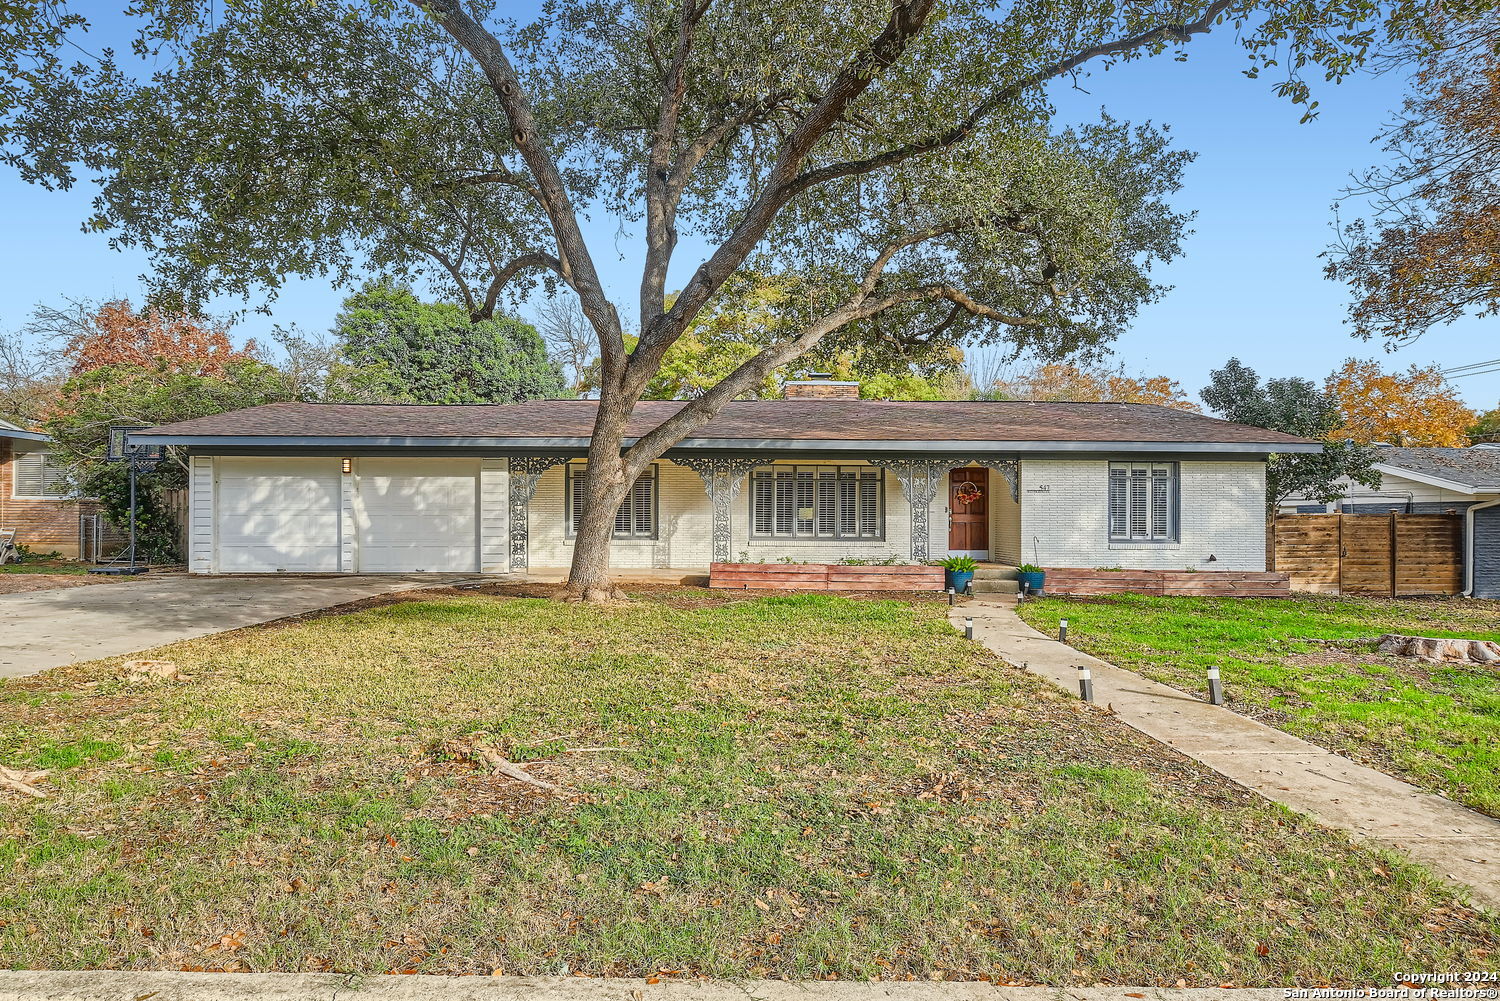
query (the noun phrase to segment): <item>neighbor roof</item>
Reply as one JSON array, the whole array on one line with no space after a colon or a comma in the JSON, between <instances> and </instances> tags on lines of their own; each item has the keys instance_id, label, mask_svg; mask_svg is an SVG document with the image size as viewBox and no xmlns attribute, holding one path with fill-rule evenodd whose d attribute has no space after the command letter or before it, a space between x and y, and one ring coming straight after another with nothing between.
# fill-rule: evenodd
<instances>
[{"instance_id":1,"label":"neighbor roof","mask_svg":"<svg viewBox=\"0 0 1500 1001\"><path fill-rule=\"evenodd\" d=\"M51 439L46 434L29 430L4 419L0 417L0 438L12 438L33 441L48 441Z\"/></svg>"},{"instance_id":2,"label":"neighbor roof","mask_svg":"<svg viewBox=\"0 0 1500 1001\"><path fill-rule=\"evenodd\" d=\"M688 448L804 447L903 450L990 446L1009 450L1078 449L1093 446L1135 445L1146 451L1166 451L1172 446L1245 452L1312 451L1322 447L1308 440L1175 409L1143 404L992 401L906 402L836 399L735 401L678 447ZM545 400L508 405L435 406L278 403L165 425L132 434L136 442L198 446L364 446L409 445L534 448L586 447L596 414L597 400ZM626 427L627 442L653 429L685 405L684 401L645 401L638 404Z\"/></svg>"},{"instance_id":3,"label":"neighbor roof","mask_svg":"<svg viewBox=\"0 0 1500 1001\"><path fill-rule=\"evenodd\" d=\"M1465 448L1380 446L1378 466L1385 470L1442 486L1451 486L1470 491L1500 491L1500 447L1481 446Z\"/></svg>"}]
</instances>

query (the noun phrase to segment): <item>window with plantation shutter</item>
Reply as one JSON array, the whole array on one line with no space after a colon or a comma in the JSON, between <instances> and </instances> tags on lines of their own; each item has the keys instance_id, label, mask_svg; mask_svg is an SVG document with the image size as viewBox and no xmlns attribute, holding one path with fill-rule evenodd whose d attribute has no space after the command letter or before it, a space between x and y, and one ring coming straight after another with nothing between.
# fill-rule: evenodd
<instances>
[{"instance_id":1,"label":"window with plantation shutter","mask_svg":"<svg viewBox=\"0 0 1500 1001\"><path fill-rule=\"evenodd\" d=\"M1128 537L1127 515L1128 511L1128 469L1112 464L1109 471L1109 533L1112 538Z\"/></svg>"},{"instance_id":2,"label":"window with plantation shutter","mask_svg":"<svg viewBox=\"0 0 1500 1001\"><path fill-rule=\"evenodd\" d=\"M656 535L658 500L658 467L653 464L634 484L615 514L613 532L614 538L654 539ZM567 509L568 535L577 535L585 496L586 464L570 463L565 468L566 479L565 498Z\"/></svg>"},{"instance_id":3,"label":"window with plantation shutter","mask_svg":"<svg viewBox=\"0 0 1500 1001\"><path fill-rule=\"evenodd\" d=\"M1175 541L1177 530L1177 464L1168 462L1114 462L1109 464L1108 489L1108 521L1110 539L1122 541Z\"/></svg>"},{"instance_id":4,"label":"window with plantation shutter","mask_svg":"<svg viewBox=\"0 0 1500 1001\"><path fill-rule=\"evenodd\" d=\"M32 499L57 499L69 496L65 468L48 452L16 452L13 459L13 497Z\"/></svg>"},{"instance_id":5,"label":"window with plantation shutter","mask_svg":"<svg viewBox=\"0 0 1500 1001\"><path fill-rule=\"evenodd\" d=\"M867 467L847 466L799 466L790 464L763 467L751 473L751 537L771 539L853 539L880 540L884 537L883 471Z\"/></svg>"}]
</instances>

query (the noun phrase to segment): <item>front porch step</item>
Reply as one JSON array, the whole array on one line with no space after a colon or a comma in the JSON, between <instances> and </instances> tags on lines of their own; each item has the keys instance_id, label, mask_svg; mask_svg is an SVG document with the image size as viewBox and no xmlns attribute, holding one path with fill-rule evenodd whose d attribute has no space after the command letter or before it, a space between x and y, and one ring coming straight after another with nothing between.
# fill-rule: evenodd
<instances>
[{"instance_id":1,"label":"front porch step","mask_svg":"<svg viewBox=\"0 0 1500 1001\"><path fill-rule=\"evenodd\" d=\"M1019 583L1015 578L1008 579L992 578L982 579L976 575L971 584L971 593L976 594L1017 594L1019 590Z\"/></svg>"},{"instance_id":2,"label":"front porch step","mask_svg":"<svg viewBox=\"0 0 1500 1001\"><path fill-rule=\"evenodd\" d=\"M979 565L974 572L974 581L1008 580L1013 581L1017 579L1017 571L1015 567L1000 565Z\"/></svg>"}]
</instances>

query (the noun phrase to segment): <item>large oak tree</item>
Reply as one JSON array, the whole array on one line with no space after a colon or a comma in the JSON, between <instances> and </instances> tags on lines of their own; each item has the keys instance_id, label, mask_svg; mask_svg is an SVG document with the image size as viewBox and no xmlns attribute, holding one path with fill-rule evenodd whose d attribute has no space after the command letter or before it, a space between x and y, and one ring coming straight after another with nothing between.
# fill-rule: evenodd
<instances>
[{"instance_id":1,"label":"large oak tree","mask_svg":"<svg viewBox=\"0 0 1500 1001\"><path fill-rule=\"evenodd\" d=\"M1141 305L1161 293L1148 269L1175 254L1186 217L1167 206L1187 157L1155 130L1108 119L1064 129L1054 123L1047 86L1126 59L1181 56L1191 38L1218 27L1236 33L1255 73L1274 67L1281 94L1312 108L1305 74L1337 79L1359 66L1372 46L1424 36L1421 4L1359 0L1291 4L1237 0L835 0L551 0L533 22L517 24L484 0L249 0L218 6L187 0L136 0L141 61L107 55L70 73L53 64L24 87L5 133L7 156L33 181L66 186L77 172L102 179L93 227L152 254L161 288L193 297L274 289L292 273L350 281L371 269L437 286L484 320L504 301L537 290L575 297L600 345L601 391L570 585L583 598L605 597L613 511L639 472L773 370L809 351L880 340L890 344L997 343L1044 358L1091 351L1116 336ZM670 349L704 310L732 308L737 275L798 275L807 305L786 317L785 331L658 427L626 446L625 424ZM613 302L585 236L584 213L612 216L640 237L640 279L633 303ZM675 259L684 232L706 249L690 262Z\"/></svg>"}]
</instances>

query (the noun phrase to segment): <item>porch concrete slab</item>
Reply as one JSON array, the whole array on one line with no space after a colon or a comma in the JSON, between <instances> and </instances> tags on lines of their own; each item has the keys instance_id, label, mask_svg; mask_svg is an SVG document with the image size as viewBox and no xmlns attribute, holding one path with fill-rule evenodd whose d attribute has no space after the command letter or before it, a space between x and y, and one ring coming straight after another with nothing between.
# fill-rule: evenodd
<instances>
[{"instance_id":1,"label":"porch concrete slab","mask_svg":"<svg viewBox=\"0 0 1500 1001\"><path fill-rule=\"evenodd\" d=\"M1356 837L1403 851L1432 870L1468 888L1475 903L1500 910L1500 821L1291 735L1089 655L1033 630L1016 615L1014 598L975 599L950 611L950 620L960 629L966 616L974 619L974 637L1007 661L1047 678L1077 696L1079 665L1090 667L1096 705L1113 711L1121 721L1196 760L1254 792Z\"/></svg>"},{"instance_id":2,"label":"porch concrete slab","mask_svg":"<svg viewBox=\"0 0 1500 1001\"><path fill-rule=\"evenodd\" d=\"M881 982L683 981L664 979L656 983L630 978L381 976L358 978L337 974L208 974L126 971L0 971L0 1001L188 1001L602 1001L1124 1001L1145 998L1154 1001L1283 1001L1286 992L1270 989L1170 989L1122 986L1105 988L1003 987L983 983Z\"/></svg>"},{"instance_id":3,"label":"porch concrete slab","mask_svg":"<svg viewBox=\"0 0 1500 1001\"><path fill-rule=\"evenodd\" d=\"M132 653L173 642L306 613L376 595L453 582L465 578L433 575L294 577L208 577L177 574L145 574L84 587L0 595L0 678L23 677L70 663Z\"/></svg>"}]
</instances>

